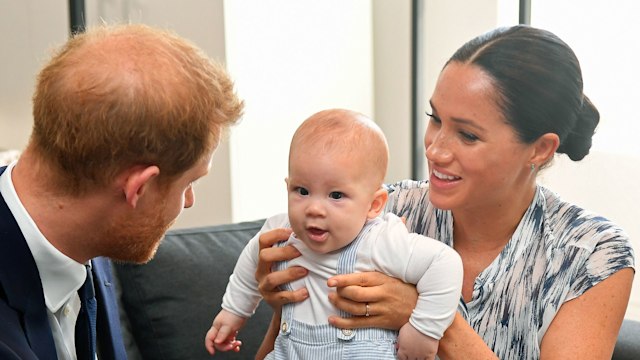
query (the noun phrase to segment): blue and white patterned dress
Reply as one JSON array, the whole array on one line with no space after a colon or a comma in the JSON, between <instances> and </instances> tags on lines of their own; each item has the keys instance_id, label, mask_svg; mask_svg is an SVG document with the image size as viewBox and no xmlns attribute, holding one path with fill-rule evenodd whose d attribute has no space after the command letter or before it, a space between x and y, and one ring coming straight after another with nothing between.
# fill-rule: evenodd
<instances>
[{"instance_id":1,"label":"blue and white patterned dress","mask_svg":"<svg viewBox=\"0 0 640 360\"><path fill-rule=\"evenodd\" d=\"M608 220L561 200L557 195L542 186L538 186L534 198L509 242L497 257L476 279L471 301L459 310L488 346L502 359L538 359L540 355L540 344L547 329L562 304L579 296L620 269L634 267L634 254L627 234L620 228ZM409 231L419 233L453 246L453 217L451 212L435 208L428 200L428 182L407 180L390 186L390 199L385 210L406 218Z\"/></svg>"}]
</instances>

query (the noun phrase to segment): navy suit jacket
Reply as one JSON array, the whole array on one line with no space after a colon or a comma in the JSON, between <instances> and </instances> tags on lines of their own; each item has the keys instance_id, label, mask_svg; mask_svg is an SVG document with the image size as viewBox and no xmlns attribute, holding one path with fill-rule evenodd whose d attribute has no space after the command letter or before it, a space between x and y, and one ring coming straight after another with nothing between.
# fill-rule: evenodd
<instances>
[{"instance_id":1,"label":"navy suit jacket","mask_svg":"<svg viewBox=\"0 0 640 360\"><path fill-rule=\"evenodd\" d=\"M0 196L0 359L57 359L56 351L51 330L49 324L41 281L35 262L26 241L6 203L4 197ZM97 328L97 338L100 360L126 360L126 354L121 333L118 308L109 259L104 258L96 258L91 261L98 305ZM0 174L4 173L5 167L0 167Z\"/></svg>"}]
</instances>

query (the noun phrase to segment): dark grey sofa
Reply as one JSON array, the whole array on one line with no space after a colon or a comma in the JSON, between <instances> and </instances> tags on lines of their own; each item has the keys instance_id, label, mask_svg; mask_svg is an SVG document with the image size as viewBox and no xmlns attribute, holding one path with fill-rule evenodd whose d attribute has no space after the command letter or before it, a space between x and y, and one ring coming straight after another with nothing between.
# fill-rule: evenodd
<instances>
[{"instance_id":1,"label":"dark grey sofa","mask_svg":"<svg viewBox=\"0 0 640 360\"><path fill-rule=\"evenodd\" d=\"M114 264L121 291L121 305L125 342L131 360L212 359L204 347L204 337L220 307L228 279L241 252L248 240L260 230L264 220L251 222L169 231L162 242L154 259L145 265ZM261 342L273 312L266 303L261 303L254 316L249 319L239 337L243 342L241 353L217 353L214 359L252 359Z\"/></svg>"},{"instance_id":2,"label":"dark grey sofa","mask_svg":"<svg viewBox=\"0 0 640 360\"><path fill-rule=\"evenodd\" d=\"M204 336L220 306L221 300L230 274L240 253L249 239L259 231L264 220L258 221L170 231L162 242L154 259L145 265L114 264L121 291L123 330L131 360L211 359L204 347ZM263 302L238 336L244 344L240 353L217 353L215 359L252 359L271 318L271 310ZM620 360L640 360L640 322L626 320L620 332L613 359Z\"/></svg>"}]
</instances>

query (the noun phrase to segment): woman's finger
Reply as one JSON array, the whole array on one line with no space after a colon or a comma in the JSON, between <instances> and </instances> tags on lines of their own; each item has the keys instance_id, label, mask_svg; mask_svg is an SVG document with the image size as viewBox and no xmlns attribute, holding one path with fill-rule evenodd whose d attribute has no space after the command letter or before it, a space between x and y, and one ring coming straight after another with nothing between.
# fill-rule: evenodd
<instances>
[{"instance_id":1,"label":"woman's finger","mask_svg":"<svg viewBox=\"0 0 640 360\"><path fill-rule=\"evenodd\" d=\"M384 293L387 289L381 286L388 282L392 281L391 278L378 272L364 272L362 273L357 273L340 275L330 278L327 283L331 287L334 283L339 296L350 300L363 303L368 302L370 303L379 301L387 295Z\"/></svg>"},{"instance_id":2,"label":"woman's finger","mask_svg":"<svg viewBox=\"0 0 640 360\"><path fill-rule=\"evenodd\" d=\"M363 328L372 327L397 330L408 321L409 314L403 315L399 312L390 312L386 310L377 310L375 303L370 303L370 316L361 316L342 317L334 315L328 318L328 322L333 326L339 328ZM362 313L365 304L360 303L360 310L355 310ZM381 311L380 315L376 311Z\"/></svg>"},{"instance_id":3,"label":"woman's finger","mask_svg":"<svg viewBox=\"0 0 640 360\"><path fill-rule=\"evenodd\" d=\"M329 295L329 301L337 308L355 316L362 316L366 315L366 302L357 302L341 296L337 293L331 292ZM369 303L369 312L371 316L373 303Z\"/></svg>"},{"instance_id":4,"label":"woman's finger","mask_svg":"<svg viewBox=\"0 0 640 360\"><path fill-rule=\"evenodd\" d=\"M341 288L337 288L337 294L341 297L359 303L371 303L378 302L386 298L389 295L385 293L386 289L381 286L368 287L352 286L349 286Z\"/></svg>"},{"instance_id":5,"label":"woman's finger","mask_svg":"<svg viewBox=\"0 0 640 360\"><path fill-rule=\"evenodd\" d=\"M304 300L308 298L308 292L305 287L294 291L284 291L272 292L264 295L264 301L268 303L272 308L278 308L286 304L294 302L299 302Z\"/></svg>"},{"instance_id":6,"label":"woman's finger","mask_svg":"<svg viewBox=\"0 0 640 360\"><path fill-rule=\"evenodd\" d=\"M308 297L308 292L305 288L292 291L283 291L279 288L282 285L301 278L307 275L307 270L300 267L293 267L280 271L272 272L272 264L277 261L289 260L301 255L294 246L276 247L272 247L273 244L287 239L291 233L291 229L285 229L281 228L268 231L260 235L259 239L260 245L260 249L258 265L256 269L255 277L258 282L258 288L263 298L272 308L276 309L287 303L301 301Z\"/></svg>"},{"instance_id":7,"label":"woman's finger","mask_svg":"<svg viewBox=\"0 0 640 360\"><path fill-rule=\"evenodd\" d=\"M259 282L259 290L265 302L267 302L273 309L278 308L285 304L293 302L298 302L308 298L309 294L306 288L298 289L294 291L284 291L280 290L280 286L284 284L301 278L307 275L308 271L301 267L296 266L284 270L271 273L263 277L262 281Z\"/></svg>"},{"instance_id":8,"label":"woman's finger","mask_svg":"<svg viewBox=\"0 0 640 360\"><path fill-rule=\"evenodd\" d=\"M304 268L298 266L294 266L281 271L272 272L266 275L259 282L259 290L261 293L264 292L279 291L279 287L284 284L289 283L293 281L301 278L307 275L308 271Z\"/></svg>"},{"instance_id":9,"label":"woman's finger","mask_svg":"<svg viewBox=\"0 0 640 360\"><path fill-rule=\"evenodd\" d=\"M276 228L261 234L259 238L260 249L271 247L275 244L280 241L287 240L291 234L292 230L288 228Z\"/></svg>"},{"instance_id":10,"label":"woman's finger","mask_svg":"<svg viewBox=\"0 0 640 360\"><path fill-rule=\"evenodd\" d=\"M378 303L363 303L351 301L340 297L333 293L330 297L330 301L339 308L352 314L351 317L330 316L328 320L331 325L340 328L356 328L375 327L396 330L397 323L393 321L389 321L383 316L378 315L382 311Z\"/></svg>"},{"instance_id":11,"label":"woman's finger","mask_svg":"<svg viewBox=\"0 0 640 360\"><path fill-rule=\"evenodd\" d=\"M357 273L345 274L337 275L328 279L327 284L331 287L338 287L354 286L369 287L381 285L388 281L389 277L381 273L377 272L363 272L361 273Z\"/></svg>"},{"instance_id":12,"label":"woman's finger","mask_svg":"<svg viewBox=\"0 0 640 360\"><path fill-rule=\"evenodd\" d=\"M334 326L340 328L352 328L375 327L380 327L384 319L377 318L376 313L376 303L357 302L341 297L336 293L329 293L329 301L336 307L353 315L352 317L343 318L338 316L329 316L329 323ZM366 316L368 312L369 316Z\"/></svg>"},{"instance_id":13,"label":"woman's finger","mask_svg":"<svg viewBox=\"0 0 640 360\"><path fill-rule=\"evenodd\" d=\"M271 262L290 260L297 257L301 255L299 251L292 245L281 247L273 247L261 249L259 254L260 262L273 263Z\"/></svg>"},{"instance_id":14,"label":"woman's finger","mask_svg":"<svg viewBox=\"0 0 640 360\"><path fill-rule=\"evenodd\" d=\"M408 284L378 272L370 272L335 276L327 281L328 285L337 287L336 292L329 295L330 301L339 309L354 316L343 318L333 315L329 320L330 324L339 327L366 327L370 326L397 330L408 321L417 301L417 292L414 285ZM369 307L369 316L362 316L366 311L367 303Z\"/></svg>"},{"instance_id":15,"label":"woman's finger","mask_svg":"<svg viewBox=\"0 0 640 360\"><path fill-rule=\"evenodd\" d=\"M384 320L381 316L369 316L371 317L357 316L344 318L337 316L330 316L328 320L329 324L337 328L344 329L367 328L371 327L384 328L395 330L393 327L387 326L383 326Z\"/></svg>"},{"instance_id":16,"label":"woman's finger","mask_svg":"<svg viewBox=\"0 0 640 360\"><path fill-rule=\"evenodd\" d=\"M271 273L272 263L276 261L290 260L300 255L299 251L292 246L289 246L280 248L271 246L276 243L287 239L291 232L290 229L279 228L268 231L264 233L260 234L259 241L260 246L259 259L256 269L256 280L261 283L264 277Z\"/></svg>"}]
</instances>

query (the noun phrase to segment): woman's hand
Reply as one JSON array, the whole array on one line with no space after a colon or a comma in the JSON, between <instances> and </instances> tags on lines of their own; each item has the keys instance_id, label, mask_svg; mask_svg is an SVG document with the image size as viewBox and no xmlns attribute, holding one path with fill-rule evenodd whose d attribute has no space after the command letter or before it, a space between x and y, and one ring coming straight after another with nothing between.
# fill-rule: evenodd
<instances>
[{"instance_id":1,"label":"woman's hand","mask_svg":"<svg viewBox=\"0 0 640 360\"><path fill-rule=\"evenodd\" d=\"M309 297L308 292L306 288L298 289L294 291L281 291L279 287L284 284L303 277L307 275L307 270L301 267L290 267L286 270L273 272L271 271L273 263L277 261L291 260L301 255L299 251L291 245L283 247L271 247L278 242L287 240L292 232L290 229L278 228L266 232L260 235L259 240L260 247L259 260L257 267L255 276L258 283L258 288L264 300L273 308L274 312L271 322L263 340L256 354L255 359L258 360L264 359L273 349L275 340L279 330L282 305L292 302L299 302Z\"/></svg>"},{"instance_id":2,"label":"woman's hand","mask_svg":"<svg viewBox=\"0 0 640 360\"><path fill-rule=\"evenodd\" d=\"M288 239L291 234L291 229L277 228L261 234L259 239L260 249L259 260L255 276L258 283L258 288L264 300L273 308L275 312L279 313L282 306L287 303L302 301L308 297L308 291L304 288L293 291L282 291L279 287L284 284L301 278L307 275L307 270L301 267L291 267L285 270L273 272L271 271L273 262L289 260L300 256L300 252L293 246L277 247L271 247L278 242Z\"/></svg>"},{"instance_id":3,"label":"woman's hand","mask_svg":"<svg viewBox=\"0 0 640 360\"><path fill-rule=\"evenodd\" d=\"M375 327L397 330L407 323L417 301L418 294L414 285L406 283L378 272L367 272L334 276L327 281L328 286L337 288L337 292L330 292L329 297L330 301L338 308L355 316L348 318L343 318L336 316L329 317L329 324L339 328L352 328Z\"/></svg>"}]
</instances>

